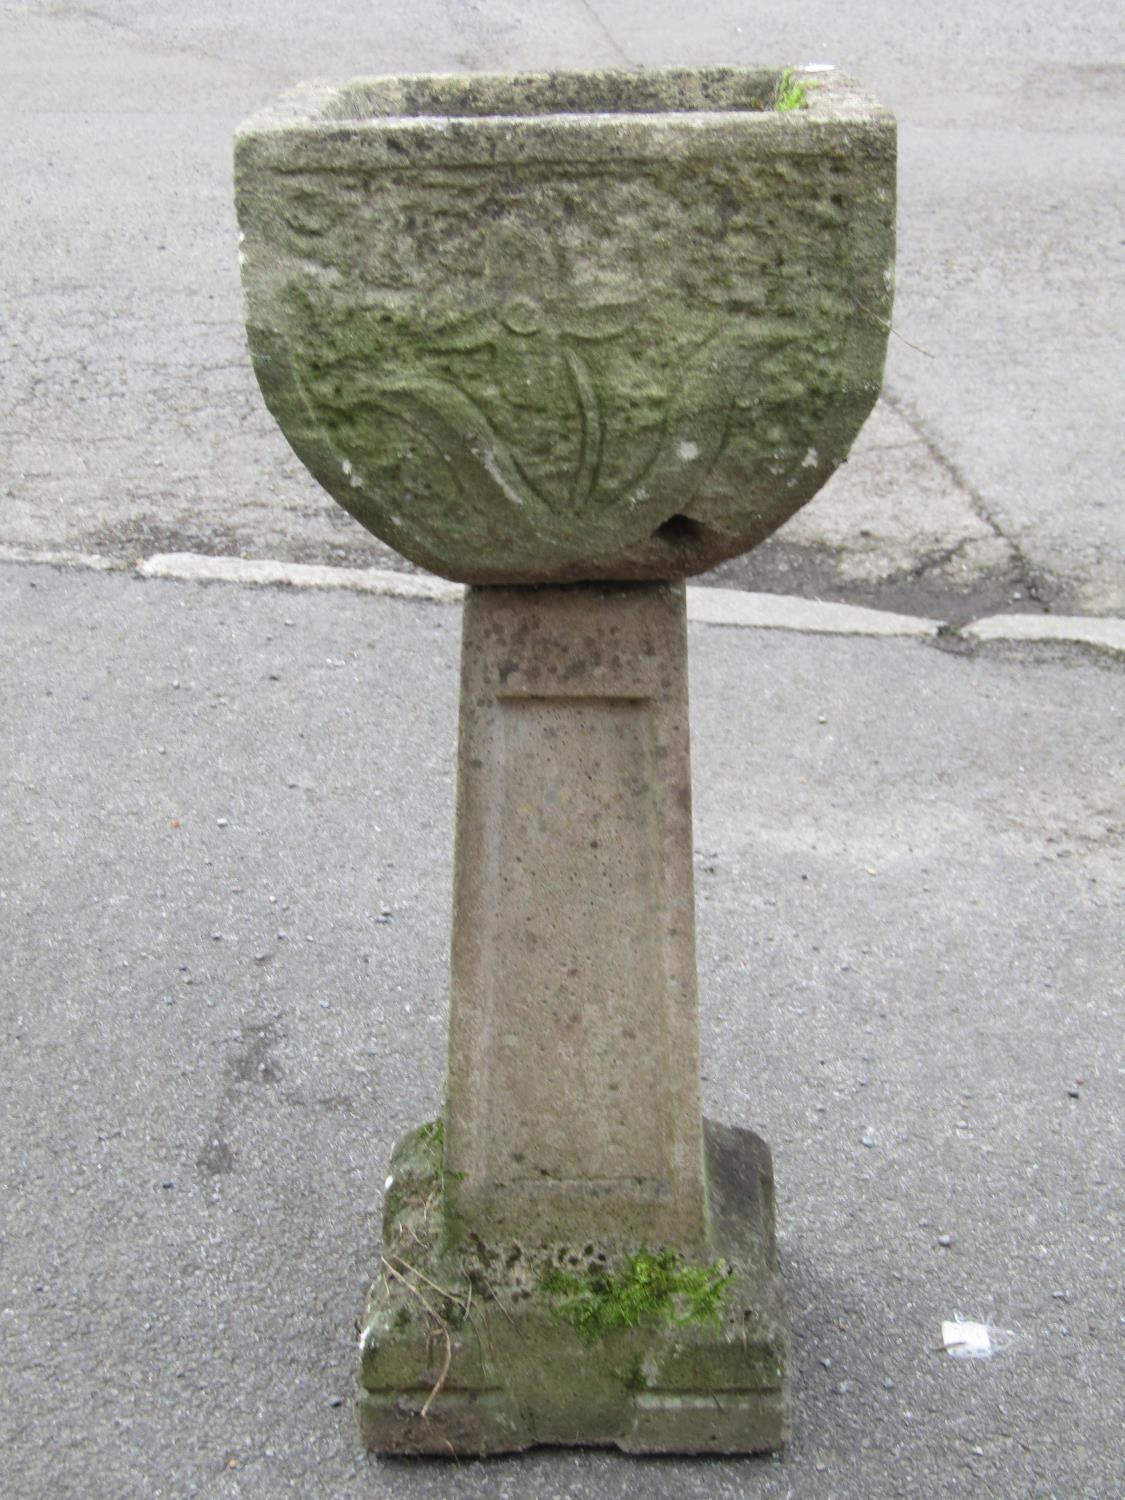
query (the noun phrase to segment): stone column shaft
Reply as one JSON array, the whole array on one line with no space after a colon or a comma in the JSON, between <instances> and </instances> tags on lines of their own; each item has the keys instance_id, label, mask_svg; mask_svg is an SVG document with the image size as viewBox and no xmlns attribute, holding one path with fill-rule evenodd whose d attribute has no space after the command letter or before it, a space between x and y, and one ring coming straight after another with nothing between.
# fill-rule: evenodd
<instances>
[{"instance_id":1,"label":"stone column shaft","mask_svg":"<svg viewBox=\"0 0 1125 1500\"><path fill-rule=\"evenodd\" d=\"M464 614L445 1169L466 1227L487 1240L671 1244L686 1252L707 1250L707 1234L699 1087L685 604L683 585L578 586L470 588Z\"/></svg>"}]
</instances>

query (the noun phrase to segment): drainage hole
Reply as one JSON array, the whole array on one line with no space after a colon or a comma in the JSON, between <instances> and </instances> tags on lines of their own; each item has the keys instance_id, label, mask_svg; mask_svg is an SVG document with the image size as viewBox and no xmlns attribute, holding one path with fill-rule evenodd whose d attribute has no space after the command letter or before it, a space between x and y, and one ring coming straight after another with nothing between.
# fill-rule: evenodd
<instances>
[{"instance_id":1,"label":"drainage hole","mask_svg":"<svg viewBox=\"0 0 1125 1500\"><path fill-rule=\"evenodd\" d=\"M684 514L674 514L662 523L653 534L654 539L675 543L682 543L696 540L704 535L705 528L698 522Z\"/></svg>"}]
</instances>

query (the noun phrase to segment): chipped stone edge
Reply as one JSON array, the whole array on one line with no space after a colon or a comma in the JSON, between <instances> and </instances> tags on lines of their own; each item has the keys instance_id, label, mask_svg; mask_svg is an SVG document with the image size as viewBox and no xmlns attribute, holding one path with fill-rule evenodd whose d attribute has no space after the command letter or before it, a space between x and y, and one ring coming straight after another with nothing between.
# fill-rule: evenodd
<instances>
[{"instance_id":1,"label":"chipped stone edge","mask_svg":"<svg viewBox=\"0 0 1125 1500\"><path fill-rule=\"evenodd\" d=\"M934 639L940 635L962 639L973 645L1044 643L1087 646L1125 657L1125 619L1111 616L1062 616L1019 613L992 615L953 629L941 621L846 604L704 586L687 587L687 612L690 623L837 635ZM34 563L99 571L131 571L142 578L201 583L214 582L316 589L335 588L389 597L443 603L459 602L465 587L434 576L372 568L355 568L188 553L156 554L129 564L98 555L34 550L0 544L0 562Z\"/></svg>"}]
</instances>

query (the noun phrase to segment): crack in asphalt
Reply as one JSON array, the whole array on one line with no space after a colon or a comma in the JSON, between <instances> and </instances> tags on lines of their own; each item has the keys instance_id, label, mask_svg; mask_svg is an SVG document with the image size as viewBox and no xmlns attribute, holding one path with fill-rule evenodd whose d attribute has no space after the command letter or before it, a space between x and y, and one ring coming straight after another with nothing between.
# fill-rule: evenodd
<instances>
[{"instance_id":1,"label":"crack in asphalt","mask_svg":"<svg viewBox=\"0 0 1125 1500\"><path fill-rule=\"evenodd\" d=\"M884 402L915 434L930 456L963 495L977 518L992 531L993 535L1011 550L1016 578L1026 597L1049 612L1051 607L1049 583L1029 562L1018 541L1006 533L993 516L983 496L969 481L957 463L947 454L904 398L896 395L885 385L881 394ZM954 559L974 539L966 538L932 559L924 557L903 576L918 579L931 569Z\"/></svg>"},{"instance_id":2,"label":"crack in asphalt","mask_svg":"<svg viewBox=\"0 0 1125 1500\"><path fill-rule=\"evenodd\" d=\"M284 75L251 59L240 56L226 56L195 44L168 41L149 34L92 6L73 4L60 4L32 14L46 21L61 20L102 26L123 36L143 50L168 56L191 56L207 61L245 69L262 77L275 81L280 87L284 80Z\"/></svg>"},{"instance_id":3,"label":"crack in asphalt","mask_svg":"<svg viewBox=\"0 0 1125 1500\"><path fill-rule=\"evenodd\" d=\"M637 60L631 58L615 37L589 0L578 0L579 5L587 14L615 52L629 67L634 68L642 66Z\"/></svg>"}]
</instances>

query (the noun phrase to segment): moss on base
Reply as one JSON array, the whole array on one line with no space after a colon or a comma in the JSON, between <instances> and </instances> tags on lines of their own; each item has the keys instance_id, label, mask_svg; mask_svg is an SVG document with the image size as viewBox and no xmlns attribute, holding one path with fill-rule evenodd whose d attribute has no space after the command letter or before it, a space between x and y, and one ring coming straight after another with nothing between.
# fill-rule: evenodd
<instances>
[{"instance_id":1,"label":"moss on base","mask_svg":"<svg viewBox=\"0 0 1125 1500\"><path fill-rule=\"evenodd\" d=\"M779 1449L788 1438L788 1333L774 1250L773 1195L768 1148L752 1133L708 1124L707 1145L713 1248L723 1267L689 1263L670 1246L645 1249L592 1245L488 1245L448 1221L440 1129L425 1125L396 1146L385 1208L385 1244L379 1275L370 1294L361 1343L359 1418L363 1438L374 1450L400 1454L485 1454L516 1451L536 1444L613 1445L634 1452L747 1452ZM604 1318L567 1321L564 1309L575 1288L596 1289Z\"/></svg>"},{"instance_id":2,"label":"moss on base","mask_svg":"<svg viewBox=\"0 0 1125 1500\"><path fill-rule=\"evenodd\" d=\"M556 1315L576 1328L585 1339L592 1340L618 1329L662 1322L670 1324L703 1323L720 1326L720 1309L731 1269L721 1261L706 1265L689 1265L678 1251L666 1248L655 1253L642 1246L614 1268L598 1268L581 1275L553 1268L541 1279L541 1289L554 1303Z\"/></svg>"}]
</instances>

